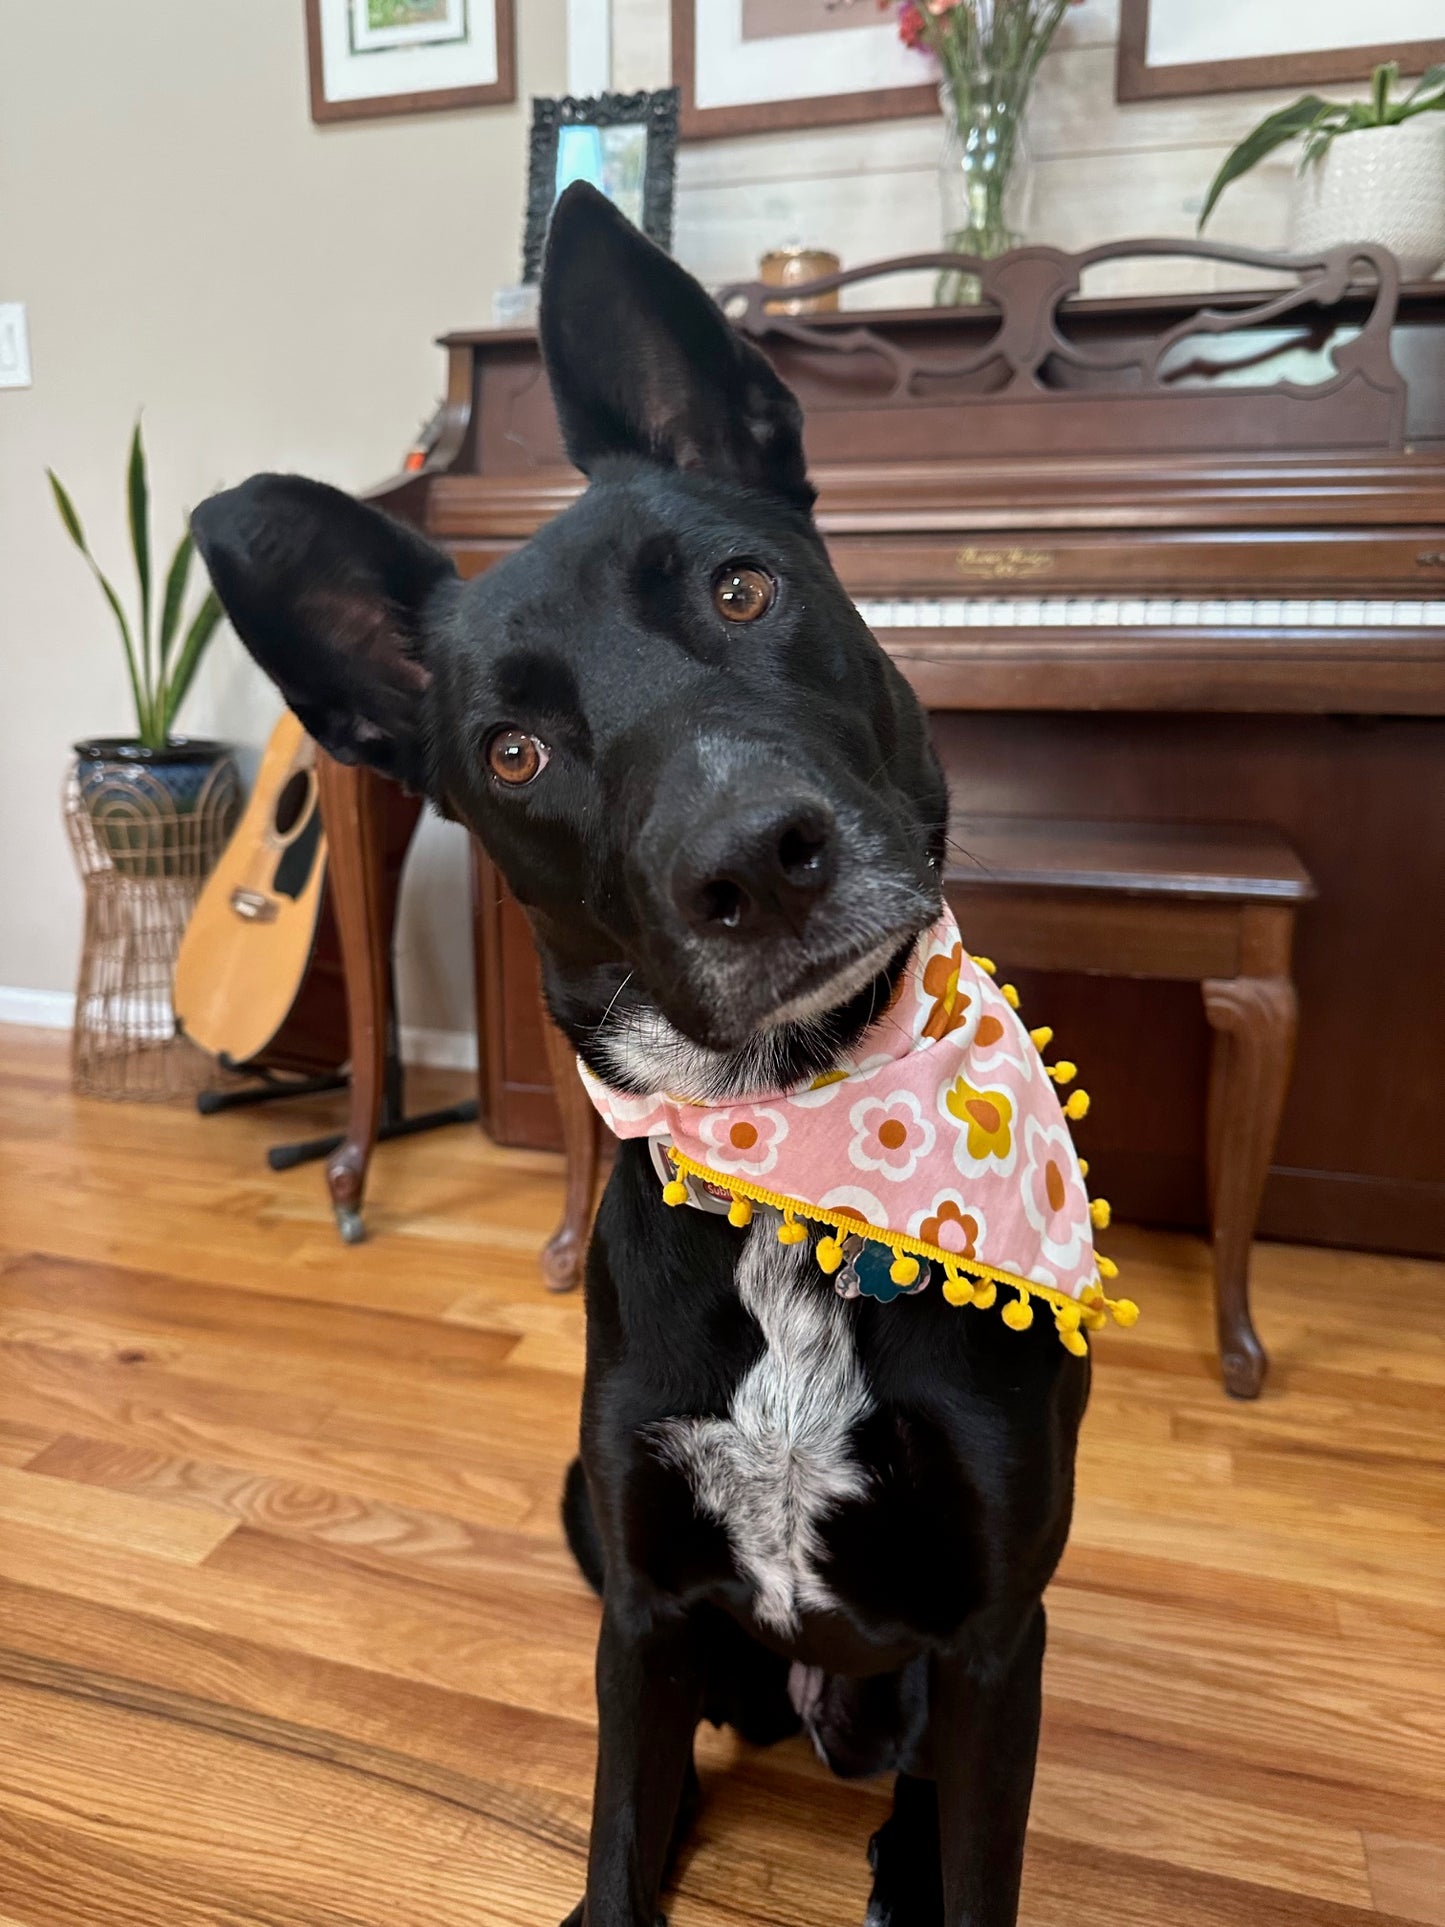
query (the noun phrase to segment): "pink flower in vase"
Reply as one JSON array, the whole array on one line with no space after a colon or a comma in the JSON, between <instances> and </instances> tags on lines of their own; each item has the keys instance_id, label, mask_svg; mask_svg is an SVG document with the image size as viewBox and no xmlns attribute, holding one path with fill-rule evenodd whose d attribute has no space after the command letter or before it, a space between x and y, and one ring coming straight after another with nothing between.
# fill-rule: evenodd
<instances>
[{"instance_id":1,"label":"pink flower in vase","mask_svg":"<svg viewBox=\"0 0 1445 1927\"><path fill-rule=\"evenodd\" d=\"M900 38L907 47L916 48L923 43L925 35L925 24L922 14L912 0L906 0L899 13L898 22L898 30Z\"/></svg>"}]
</instances>

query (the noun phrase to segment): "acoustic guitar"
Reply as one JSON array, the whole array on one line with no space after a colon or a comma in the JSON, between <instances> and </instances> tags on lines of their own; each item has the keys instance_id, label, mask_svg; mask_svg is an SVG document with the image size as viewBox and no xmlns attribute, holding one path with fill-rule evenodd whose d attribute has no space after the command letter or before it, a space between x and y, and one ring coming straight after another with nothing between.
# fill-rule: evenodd
<instances>
[{"instance_id":1,"label":"acoustic guitar","mask_svg":"<svg viewBox=\"0 0 1445 1927\"><path fill-rule=\"evenodd\" d=\"M182 1029L200 1047L234 1066L315 1075L337 1070L347 1059L346 999L338 939L326 881L327 857L316 769L316 747L291 712L285 711L270 737L247 809L200 896L181 944L174 980L173 1006Z\"/></svg>"}]
</instances>

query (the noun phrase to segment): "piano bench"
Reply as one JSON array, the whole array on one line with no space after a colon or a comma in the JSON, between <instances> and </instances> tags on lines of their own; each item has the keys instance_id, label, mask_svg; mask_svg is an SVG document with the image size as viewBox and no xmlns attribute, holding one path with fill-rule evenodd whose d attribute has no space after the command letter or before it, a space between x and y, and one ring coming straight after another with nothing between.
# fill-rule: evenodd
<instances>
[{"instance_id":1,"label":"piano bench","mask_svg":"<svg viewBox=\"0 0 1445 1927\"><path fill-rule=\"evenodd\" d=\"M1213 1036L1206 1140L1219 1352L1224 1386L1235 1397L1252 1398L1259 1392L1268 1363L1249 1312L1249 1258L1289 1077L1298 1005L1289 967L1295 912L1316 894L1310 876L1289 845L1275 831L1256 827L1071 821L960 814L953 820L945 889L970 948L1020 969L1197 981Z\"/></svg>"}]
</instances>

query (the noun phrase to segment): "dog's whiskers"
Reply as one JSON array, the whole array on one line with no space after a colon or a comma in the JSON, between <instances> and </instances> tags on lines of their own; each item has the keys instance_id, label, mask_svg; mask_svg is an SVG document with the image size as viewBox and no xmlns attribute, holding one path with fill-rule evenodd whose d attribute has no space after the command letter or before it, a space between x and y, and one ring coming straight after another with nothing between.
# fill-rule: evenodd
<instances>
[{"instance_id":1,"label":"dog's whiskers","mask_svg":"<svg viewBox=\"0 0 1445 1927\"><path fill-rule=\"evenodd\" d=\"M600 1035L618 1001L636 973L630 968L619 984L602 1016L595 1025L589 1027L595 1035Z\"/></svg>"}]
</instances>

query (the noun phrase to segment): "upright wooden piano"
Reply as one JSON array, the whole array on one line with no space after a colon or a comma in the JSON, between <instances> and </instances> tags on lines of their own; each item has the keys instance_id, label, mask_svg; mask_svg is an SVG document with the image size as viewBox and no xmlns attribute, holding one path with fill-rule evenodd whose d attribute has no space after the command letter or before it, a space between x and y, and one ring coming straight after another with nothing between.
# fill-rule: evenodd
<instances>
[{"instance_id":1,"label":"upright wooden piano","mask_svg":"<svg viewBox=\"0 0 1445 1927\"><path fill-rule=\"evenodd\" d=\"M1300 1048L1261 1223L1268 1235L1445 1256L1445 284L1399 289L1392 257L1362 246L1306 263L1180 243L1133 243L1075 256L1028 248L988 266L980 308L784 316L764 306L777 291L733 289L725 303L802 398L821 526L844 584L927 704L958 805L973 812L1275 825L1301 853L1319 889L1297 932ZM1164 1224L1202 1224L1206 1026L1187 985L1055 977L1026 991L1090 1075L1092 1168L1121 1215ZM582 484L563 456L533 333L497 330L447 336L448 396L426 464L372 498L448 546L464 575L487 569L571 501ZM504 1142L547 1146L560 1138L526 920L477 853L478 998L484 1123ZM1080 299L1080 275L1107 259L1198 252L1261 270L1272 286L1208 298ZM351 1177L364 1171L364 1094L353 1124ZM333 798L332 836L348 834Z\"/></svg>"}]
</instances>

